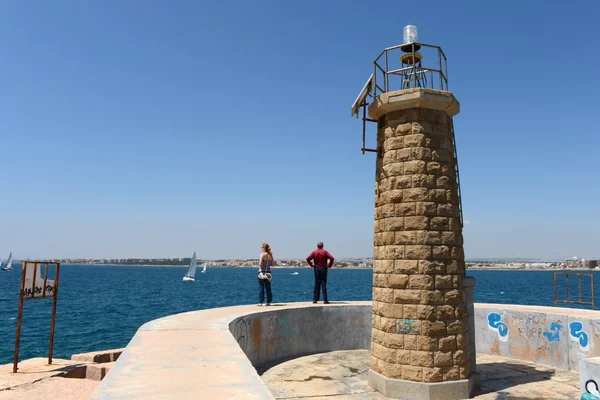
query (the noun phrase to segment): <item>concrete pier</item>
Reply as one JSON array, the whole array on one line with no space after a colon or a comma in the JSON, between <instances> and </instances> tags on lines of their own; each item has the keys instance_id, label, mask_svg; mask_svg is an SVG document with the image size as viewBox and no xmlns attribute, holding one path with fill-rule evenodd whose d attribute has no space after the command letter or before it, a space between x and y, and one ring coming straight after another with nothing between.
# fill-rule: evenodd
<instances>
[{"instance_id":1,"label":"concrete pier","mask_svg":"<svg viewBox=\"0 0 600 400\"><path fill-rule=\"evenodd\" d=\"M173 399L194 399L200 397L223 399L275 399L274 394L259 374L271 375L274 367L301 357L338 351L363 351L363 355L369 354L371 342L371 302L339 302L327 306L308 303L276 304L272 307L244 306L205 310L174 315L149 322L141 327L94 394L92 399L135 399L150 398ZM572 382L572 390L578 390L577 373L574 361L565 364L564 360L583 360L600 356L600 340L593 332L593 323L600 318L600 312L574 309L494 304L475 304L473 308L474 339L480 359L487 365L477 367L482 376L482 398L496 398L508 390L518 398L523 383L523 376L532 373L537 374L534 393L549 385L543 377ZM329 380L312 378L307 374L298 385L306 385ZM497 374L516 375L514 380L499 384ZM546 356L540 351L522 351L528 347L545 349ZM366 374L367 365L363 361L363 367L349 366ZM579 339L584 333L589 339L583 347ZM583 329L571 332L569 327L578 328L580 322ZM562 328L557 328L557 319L561 321ZM446 400L442 394L435 399ZM331 382L338 378L332 373ZM563 354L559 359L551 355ZM324 369L335 369L331 364ZM573 334L579 335L576 343Z\"/></svg>"}]
</instances>

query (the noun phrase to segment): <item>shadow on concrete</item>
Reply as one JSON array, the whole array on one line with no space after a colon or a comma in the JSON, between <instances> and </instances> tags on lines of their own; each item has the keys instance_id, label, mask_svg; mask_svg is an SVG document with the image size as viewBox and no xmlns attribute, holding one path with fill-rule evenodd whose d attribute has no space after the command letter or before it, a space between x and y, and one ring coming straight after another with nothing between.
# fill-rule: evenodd
<instances>
[{"instance_id":1,"label":"shadow on concrete","mask_svg":"<svg viewBox=\"0 0 600 400\"><path fill-rule=\"evenodd\" d=\"M292 356L279 358L270 362L266 363L262 363L258 365L254 365L255 369L259 375L263 375L265 372L274 367L292 360L298 359L299 358L316 354L324 354L330 352L303 352Z\"/></svg>"},{"instance_id":2,"label":"shadow on concrete","mask_svg":"<svg viewBox=\"0 0 600 400\"><path fill-rule=\"evenodd\" d=\"M343 301L332 301L328 304L324 304L321 302L315 303L317 304L310 304L313 306L320 306L337 305L341 305L350 304L350 303ZM291 305L287 303L271 303L270 307L265 305L261 306L257 306L259 307L263 307L267 308L274 307L281 307Z\"/></svg>"},{"instance_id":3,"label":"shadow on concrete","mask_svg":"<svg viewBox=\"0 0 600 400\"><path fill-rule=\"evenodd\" d=\"M555 371L552 367L548 367L536 364L531 364L504 362L493 362L489 363L477 363L477 371L480 376L480 380L481 384L479 389L475 391L475 395L482 395L490 393L495 393L498 395L497 399L503 399L507 397L503 396L504 390L518 385L536 382L549 381L555 375Z\"/></svg>"}]
</instances>

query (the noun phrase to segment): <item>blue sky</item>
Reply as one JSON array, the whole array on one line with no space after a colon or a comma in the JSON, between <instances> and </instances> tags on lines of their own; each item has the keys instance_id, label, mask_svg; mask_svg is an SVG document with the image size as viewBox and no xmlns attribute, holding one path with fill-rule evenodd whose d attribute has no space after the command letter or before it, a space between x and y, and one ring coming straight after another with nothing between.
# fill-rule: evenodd
<instances>
[{"instance_id":1,"label":"blue sky","mask_svg":"<svg viewBox=\"0 0 600 400\"><path fill-rule=\"evenodd\" d=\"M600 258L598 234L600 219L598 100L600 81L597 76L600 3L528 2L432 2L412 7L402 2L380 2L369 8L365 2L333 1L261 1L105 1L17 1L0 3L0 146L2 153L0 212L0 257L12 250L19 257L180 257L197 251L200 257L257 257L262 240L270 241L277 257L305 257L319 239L337 256L371 256L375 156L360 154L361 121L349 118L349 108L371 71L374 58L386 47L401 43L404 24L417 24L422 42L440 45L448 56L450 88L461 103L462 111L455 119L466 226L464 231L466 257L530 257L556 259L575 255Z\"/></svg>"}]
</instances>

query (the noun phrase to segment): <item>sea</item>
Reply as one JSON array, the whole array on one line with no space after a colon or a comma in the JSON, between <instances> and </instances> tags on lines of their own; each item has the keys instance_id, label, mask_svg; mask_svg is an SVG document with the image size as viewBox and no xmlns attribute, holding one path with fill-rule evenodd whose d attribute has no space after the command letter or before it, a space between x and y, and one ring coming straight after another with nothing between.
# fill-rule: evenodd
<instances>
[{"instance_id":1,"label":"sea","mask_svg":"<svg viewBox=\"0 0 600 400\"><path fill-rule=\"evenodd\" d=\"M187 267L61 265L54 346L54 358L69 358L72 354L125 347L141 325L151 320L176 313L219 307L258 303L257 274L255 268L208 268L205 275L197 271L196 282L182 282ZM476 302L553 306L554 298L554 271L476 271L466 272L477 280L473 294ZM47 357L48 353L52 300L32 300L24 303L20 353L20 360L36 357ZM13 359L20 284L20 265L16 264L13 272L0 271L0 364L11 363ZM330 301L372 300L372 270L335 269L329 270L328 289ZM313 274L310 268L275 269L273 283L274 304L312 300ZM591 299L589 279L582 281L583 300ZM570 285L571 298L578 293L578 282L571 278ZM593 272L596 283L600 281L600 272ZM564 284L558 290L565 297Z\"/></svg>"}]
</instances>

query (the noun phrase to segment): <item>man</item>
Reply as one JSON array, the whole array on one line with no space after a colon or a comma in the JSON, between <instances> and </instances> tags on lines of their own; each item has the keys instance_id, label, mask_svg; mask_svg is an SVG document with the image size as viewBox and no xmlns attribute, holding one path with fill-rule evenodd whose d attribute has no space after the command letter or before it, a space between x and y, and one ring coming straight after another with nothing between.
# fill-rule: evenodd
<instances>
[{"instance_id":1,"label":"man","mask_svg":"<svg viewBox=\"0 0 600 400\"><path fill-rule=\"evenodd\" d=\"M319 302L320 289L322 288L324 304L329 304L326 287L327 283L327 270L332 267L334 260L333 256L328 251L323 248L324 246L322 242L318 242L317 249L310 253L306 260L310 267L314 269L315 281L313 300L313 304Z\"/></svg>"}]
</instances>

